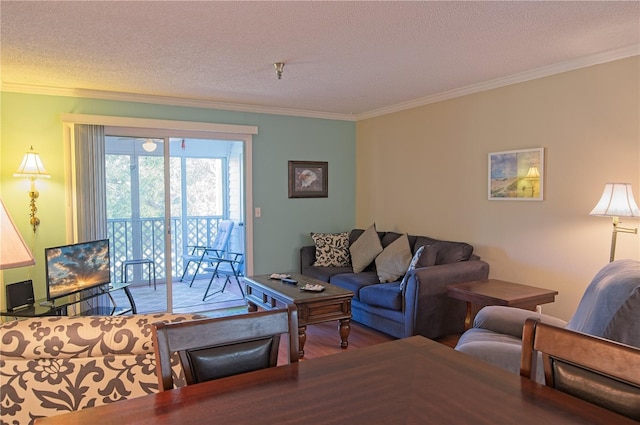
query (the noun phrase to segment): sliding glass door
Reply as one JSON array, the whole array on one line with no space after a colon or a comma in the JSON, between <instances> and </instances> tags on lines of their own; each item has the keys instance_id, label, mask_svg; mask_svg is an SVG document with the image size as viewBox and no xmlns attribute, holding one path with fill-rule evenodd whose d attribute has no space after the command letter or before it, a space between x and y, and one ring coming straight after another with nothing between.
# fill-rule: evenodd
<instances>
[{"instance_id":1,"label":"sliding glass door","mask_svg":"<svg viewBox=\"0 0 640 425\"><path fill-rule=\"evenodd\" d=\"M216 309L215 302L234 300L235 295L227 290L210 299L202 300L211 275L196 272L192 263L189 268L184 256L193 252L195 246L207 246L214 240L220 220L233 220L235 228L227 248L244 253L243 192L243 142L176 137L153 137L152 132L140 138L138 131L135 136L110 135L106 136L106 155L107 203L109 236L112 241L112 256L115 274L118 280L134 282L130 288L139 312L171 311L182 312L195 312Z\"/></svg>"},{"instance_id":2,"label":"sliding glass door","mask_svg":"<svg viewBox=\"0 0 640 425\"><path fill-rule=\"evenodd\" d=\"M165 160L163 152L164 139L106 136L106 145L107 218L108 232L111 243L111 251L114 267L113 273L118 281L135 283L130 287L139 312L162 311L168 310L166 276L165 268L166 260L165 239L165 191L164 176ZM143 278L147 283L146 287L141 285Z\"/></svg>"}]
</instances>

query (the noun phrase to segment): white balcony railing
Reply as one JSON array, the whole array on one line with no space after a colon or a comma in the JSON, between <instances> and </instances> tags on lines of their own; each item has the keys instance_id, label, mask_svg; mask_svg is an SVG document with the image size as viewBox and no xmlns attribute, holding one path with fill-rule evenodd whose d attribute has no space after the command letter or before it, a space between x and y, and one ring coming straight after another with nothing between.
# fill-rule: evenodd
<instances>
[{"instance_id":1,"label":"white balcony railing","mask_svg":"<svg viewBox=\"0 0 640 425\"><path fill-rule=\"evenodd\" d=\"M107 221L111 260L111 281L116 282L122 281L121 270L122 261L137 259L148 259L153 261L156 266L156 277L158 281L166 280L166 274L164 269L165 259L164 218L146 218L142 219L108 219ZM181 256L190 251L189 247L196 245L205 246L215 238L219 221L224 218L220 216L189 216L184 227L181 218L172 218L170 222L171 230L172 276L182 276L184 264ZM126 271L129 275L127 281L139 281L142 277L134 275L141 272L141 268L131 268Z\"/></svg>"}]
</instances>

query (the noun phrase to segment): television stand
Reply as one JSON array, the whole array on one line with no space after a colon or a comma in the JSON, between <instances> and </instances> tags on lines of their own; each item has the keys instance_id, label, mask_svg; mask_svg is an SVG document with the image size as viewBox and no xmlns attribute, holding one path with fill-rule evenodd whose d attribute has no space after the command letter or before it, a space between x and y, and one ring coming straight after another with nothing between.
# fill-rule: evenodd
<instances>
[{"instance_id":1,"label":"television stand","mask_svg":"<svg viewBox=\"0 0 640 425\"><path fill-rule=\"evenodd\" d=\"M92 288L92 292L88 291L84 291L67 297L64 297L51 301L44 299L36 300L32 307L14 311L0 310L0 316L5 317L23 318L49 316L66 316L68 312L68 307L72 305L98 297L98 296L107 295L111 292L119 290L123 290L129 300L130 306L124 307L95 307L82 312L81 315L121 315L129 313L136 314L137 310L133 297L128 287L132 282L120 282L113 283L96 288Z\"/></svg>"}]
</instances>

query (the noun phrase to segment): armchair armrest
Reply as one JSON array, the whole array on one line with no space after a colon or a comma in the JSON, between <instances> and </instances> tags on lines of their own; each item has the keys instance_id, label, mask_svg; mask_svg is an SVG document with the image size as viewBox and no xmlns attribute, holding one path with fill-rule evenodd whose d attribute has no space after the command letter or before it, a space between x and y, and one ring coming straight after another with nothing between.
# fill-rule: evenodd
<instances>
[{"instance_id":1,"label":"armchair armrest","mask_svg":"<svg viewBox=\"0 0 640 425\"><path fill-rule=\"evenodd\" d=\"M204 258L210 258L208 257L218 258L223 257L226 251L222 249L213 248L207 247L203 247L204 255L203 259Z\"/></svg>"},{"instance_id":2,"label":"armchair armrest","mask_svg":"<svg viewBox=\"0 0 640 425\"><path fill-rule=\"evenodd\" d=\"M203 251L206 247L205 246L193 245L189 245L186 247L190 249L190 252L187 254L184 255L195 256L201 256L203 252Z\"/></svg>"},{"instance_id":3,"label":"armchair armrest","mask_svg":"<svg viewBox=\"0 0 640 425\"><path fill-rule=\"evenodd\" d=\"M564 320L544 314L512 307L500 306L488 306L481 309L476 316L474 322L473 327L489 330L497 333L509 335L517 338L521 338L524 324L527 318L538 318L541 322L564 328L568 324Z\"/></svg>"}]
</instances>

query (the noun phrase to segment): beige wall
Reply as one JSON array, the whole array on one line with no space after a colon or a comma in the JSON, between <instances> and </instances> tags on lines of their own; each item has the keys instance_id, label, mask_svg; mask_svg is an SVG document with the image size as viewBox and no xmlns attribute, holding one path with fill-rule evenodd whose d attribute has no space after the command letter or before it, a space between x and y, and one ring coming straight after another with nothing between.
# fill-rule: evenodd
<instances>
[{"instance_id":1,"label":"beige wall","mask_svg":"<svg viewBox=\"0 0 640 425\"><path fill-rule=\"evenodd\" d=\"M543 312L569 319L593 275L608 262L612 220L588 215L600 196L606 182L632 182L636 200L640 201L640 80L639 57L634 57L433 104L358 122L356 130L356 225L363 228L374 221L379 230L392 230L472 243L476 253L491 265L490 277L555 289L560 292L555 303L543 305ZM545 199L541 202L487 200L487 157L489 152L545 147ZM640 259L639 235L619 234L616 258ZM639 220L624 220L623 226L638 227Z\"/></svg>"}]
</instances>

